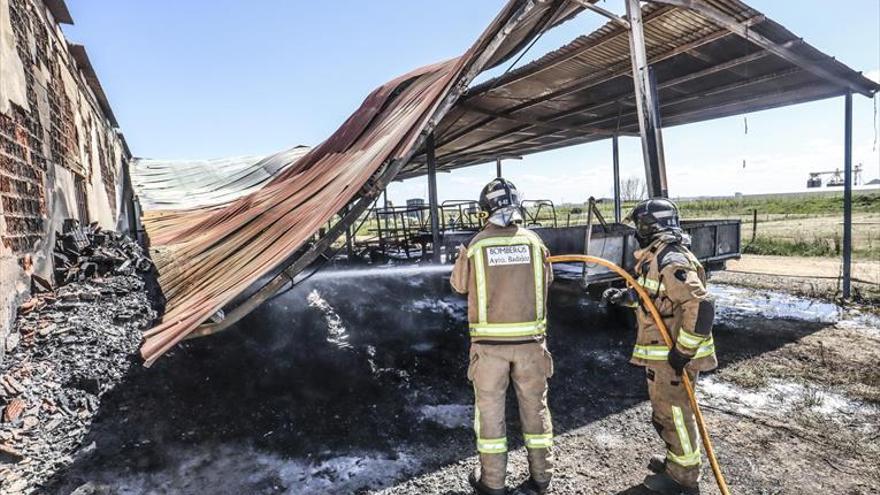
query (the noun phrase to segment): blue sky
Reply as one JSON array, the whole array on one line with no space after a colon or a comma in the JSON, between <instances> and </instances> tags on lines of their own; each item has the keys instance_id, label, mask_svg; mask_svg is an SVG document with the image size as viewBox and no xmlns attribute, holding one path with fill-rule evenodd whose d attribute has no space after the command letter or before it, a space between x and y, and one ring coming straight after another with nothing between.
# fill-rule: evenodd
<instances>
[{"instance_id":1,"label":"blue sky","mask_svg":"<svg viewBox=\"0 0 880 495\"><path fill-rule=\"evenodd\" d=\"M503 5L503 0L393 0L321 2L282 0L170 0L97 2L93 0L67 0L76 25L63 28L70 39L85 44L134 154L154 158L202 158L269 153L298 144L315 145L332 133L374 87L415 67L460 54L471 44ZM670 192L674 196L716 195L803 190L808 171L833 169L842 165L843 101L839 98L747 115L749 133L745 136L743 116L664 130ZM880 0L749 0L749 4L795 32L811 44L876 79L880 73ZM586 197L611 194L610 140L531 156L505 164L505 175L515 182L528 198L582 202ZM855 95L854 116L854 163L864 163L866 180L880 176L880 156L875 145L875 101ZM438 186L440 199L464 199L476 196L481 186L494 176L494 164L439 175ZM600 17L586 13L546 35L524 58L522 64L602 24ZM643 176L641 153L637 138L621 139L622 176ZM426 180L415 179L390 186L390 199L399 204L407 197L426 197ZM620 0L605 0L603 7L622 13Z\"/></svg>"}]
</instances>

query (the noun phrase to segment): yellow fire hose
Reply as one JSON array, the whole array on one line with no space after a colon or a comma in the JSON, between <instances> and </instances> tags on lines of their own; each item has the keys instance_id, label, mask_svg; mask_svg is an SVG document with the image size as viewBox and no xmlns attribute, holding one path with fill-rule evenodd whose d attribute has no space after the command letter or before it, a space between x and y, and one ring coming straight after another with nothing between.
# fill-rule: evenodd
<instances>
[{"instance_id":1,"label":"yellow fire hose","mask_svg":"<svg viewBox=\"0 0 880 495\"><path fill-rule=\"evenodd\" d=\"M586 255L560 255L548 257L551 263L572 262L595 263L606 267L624 278L630 286L634 288L640 298L651 314L667 346L671 349L674 344L668 331L658 311L647 293L636 281L632 276L623 269L610 261L598 257ZM682 380L689 398L694 413L701 438L715 478L722 495L729 495L730 492L715 455L711 440L695 395L693 385L687 373L682 373Z\"/></svg>"}]
</instances>

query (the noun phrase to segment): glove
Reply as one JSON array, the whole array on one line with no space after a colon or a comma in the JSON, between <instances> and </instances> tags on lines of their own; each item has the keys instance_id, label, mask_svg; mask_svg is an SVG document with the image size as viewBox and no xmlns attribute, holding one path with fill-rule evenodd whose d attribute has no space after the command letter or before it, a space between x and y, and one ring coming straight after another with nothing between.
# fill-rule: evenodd
<instances>
[{"instance_id":1,"label":"glove","mask_svg":"<svg viewBox=\"0 0 880 495\"><path fill-rule=\"evenodd\" d=\"M623 300L626 295L626 289L614 288L607 288L603 293L601 297L603 302L610 305L616 305L623 301Z\"/></svg>"},{"instance_id":2,"label":"glove","mask_svg":"<svg viewBox=\"0 0 880 495\"><path fill-rule=\"evenodd\" d=\"M669 365L673 368L678 376L681 376L685 368L692 358L684 355L677 351L677 349L673 347L669 352L668 357L668 361Z\"/></svg>"}]
</instances>

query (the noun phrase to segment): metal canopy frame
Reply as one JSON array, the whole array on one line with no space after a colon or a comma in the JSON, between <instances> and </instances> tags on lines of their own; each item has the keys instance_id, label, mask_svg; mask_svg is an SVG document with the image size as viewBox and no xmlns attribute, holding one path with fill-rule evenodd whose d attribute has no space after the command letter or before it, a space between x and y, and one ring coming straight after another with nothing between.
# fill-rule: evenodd
<instances>
[{"instance_id":1,"label":"metal canopy frame","mask_svg":"<svg viewBox=\"0 0 880 495\"><path fill-rule=\"evenodd\" d=\"M848 90L869 96L877 91L878 85L808 44L782 26L738 0L654 0L640 7L645 40L646 65L653 67L656 77L657 104L663 127L667 127L843 95ZM627 16L620 22L615 13L602 14L614 19L600 29L513 71L469 89L436 129L437 170L443 171L494 161L497 156L519 156L603 139L614 136L641 135L639 107L648 113L650 106L638 105L633 87L633 65ZM401 179L425 174L424 155L419 155L400 172Z\"/></svg>"},{"instance_id":2,"label":"metal canopy frame","mask_svg":"<svg viewBox=\"0 0 880 495\"><path fill-rule=\"evenodd\" d=\"M411 151L403 158L387 164L342 214L340 220L304 253L292 257L281 272L218 323L203 324L195 334L206 335L229 327L284 287L343 235L392 180L429 174L432 212L436 212L436 173L494 160L501 156L518 156L613 137L614 166L617 171L617 138L621 135L641 135L649 188L654 195L667 195L663 161L661 112L665 114L665 125L682 124L847 94L847 129L846 174L851 174L851 92L872 96L880 87L812 47L738 0L716 0L712 5L702 0L653 0L644 8L638 0L627 0L628 13L624 19L593 5L591 0L573 0L582 6L612 19L600 30L517 70L473 88L458 85L448 95ZM492 43L496 48L515 27L519 15L514 15ZM500 99L499 92L516 104L486 105ZM488 49L474 68L482 67L495 48ZM438 240L437 214L432 222L432 239ZM845 295L849 295L849 266L845 266ZM572 75L568 68L582 62L582 72ZM735 47L741 48L737 56L718 60L718 54L737 53ZM742 39L746 45L731 43L731 36ZM768 33L755 32L755 27L766 25ZM514 95L525 86L526 98ZM620 206L615 204L615 218L620 218ZM473 70L462 81L469 82L475 74ZM567 72L554 79L554 72ZM663 75L653 78L652 70Z\"/></svg>"},{"instance_id":3,"label":"metal canopy frame","mask_svg":"<svg viewBox=\"0 0 880 495\"><path fill-rule=\"evenodd\" d=\"M496 160L496 175L501 176L500 156L527 154L611 137L615 195L615 219L620 222L618 135L635 135L641 138L646 181L651 196L668 196L662 134L661 112L666 114L665 125L675 125L837 96L846 95L845 128L845 174L851 174L851 100L853 92L872 97L880 86L810 46L801 39L738 0L650 0L645 8L640 0L625 0L626 13L623 17L584 0L574 0L584 8L608 18L610 22L579 45L577 41L518 70L472 88L437 127L438 136L430 150L430 173ZM848 178L845 189L843 295L850 296L851 232L851 185ZM590 70L591 51L613 51L625 37L629 44L628 65L619 57L597 71ZM700 34L677 44L669 42L661 49L650 47L645 35L662 38L664 34L674 34L674 26L691 26ZM578 62L585 67L576 77L548 79L547 75ZM616 81L624 88L630 78L633 92L612 92L591 100L589 92L600 93ZM420 159L403 168L400 176L409 177L423 173ZM585 101L567 108L553 103L586 95ZM733 57L718 57L719 53L739 53ZM664 74L658 83L654 67Z\"/></svg>"}]
</instances>

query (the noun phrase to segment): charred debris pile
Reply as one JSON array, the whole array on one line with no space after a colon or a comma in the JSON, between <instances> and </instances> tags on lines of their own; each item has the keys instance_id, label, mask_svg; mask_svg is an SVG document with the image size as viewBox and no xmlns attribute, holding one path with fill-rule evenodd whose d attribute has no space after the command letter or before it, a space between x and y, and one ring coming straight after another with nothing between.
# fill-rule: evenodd
<instances>
[{"instance_id":1,"label":"charred debris pile","mask_svg":"<svg viewBox=\"0 0 880 495\"><path fill-rule=\"evenodd\" d=\"M36 275L32 280L32 297L19 307L17 319L5 343L6 355L0 367L0 488L3 493L32 493L73 461L73 454L82 447L87 450L94 447L83 444L103 395L117 385L132 366L138 365L137 350L142 339L142 330L153 322L157 315L147 295L145 278L152 276L152 264L139 245L125 236L93 225L81 227L75 221L67 221L62 234L58 234L55 250L54 284Z\"/></svg>"}]
</instances>

